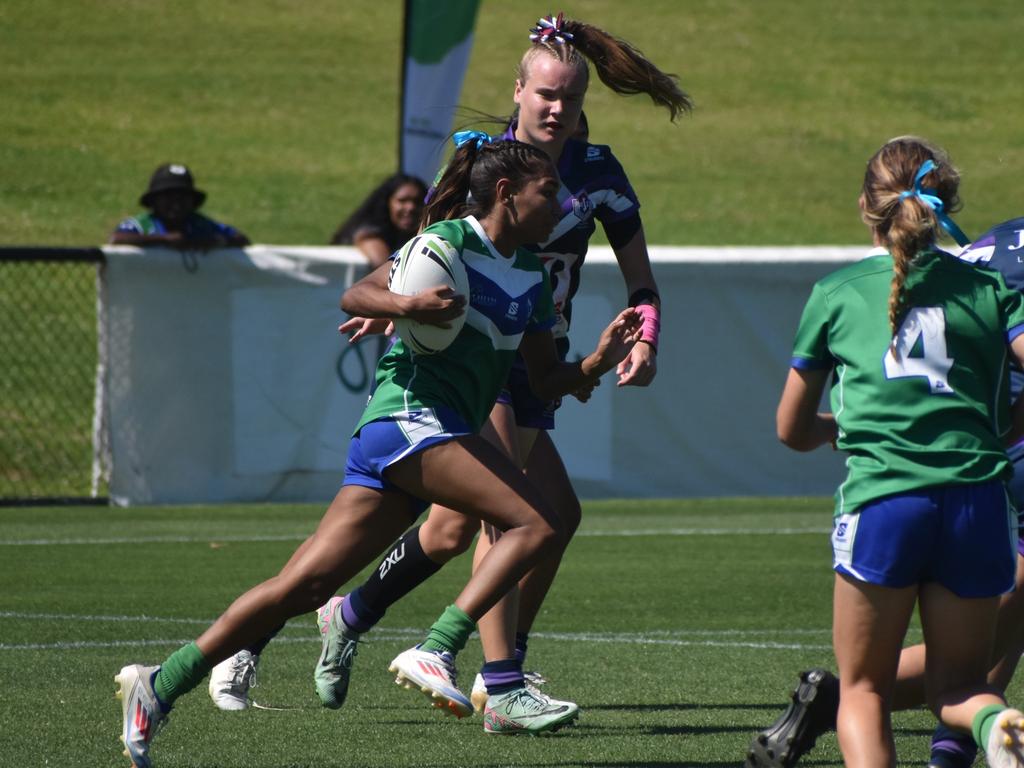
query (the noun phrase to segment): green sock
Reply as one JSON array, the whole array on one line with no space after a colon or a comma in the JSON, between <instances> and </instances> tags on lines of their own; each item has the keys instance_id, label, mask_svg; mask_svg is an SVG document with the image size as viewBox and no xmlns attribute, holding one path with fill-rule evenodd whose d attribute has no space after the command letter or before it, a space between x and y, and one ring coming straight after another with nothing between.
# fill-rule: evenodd
<instances>
[{"instance_id":1,"label":"green sock","mask_svg":"<svg viewBox=\"0 0 1024 768\"><path fill-rule=\"evenodd\" d=\"M160 701L169 708L177 698L193 689L202 682L212 667L194 641L177 650L163 662L154 682L154 689Z\"/></svg>"},{"instance_id":2,"label":"green sock","mask_svg":"<svg viewBox=\"0 0 1024 768\"><path fill-rule=\"evenodd\" d=\"M463 611L453 604L447 607L440 617L432 626L426 640L421 646L424 650L435 651L447 651L456 656L465 646L469 637L476 627L475 622Z\"/></svg>"},{"instance_id":3,"label":"green sock","mask_svg":"<svg viewBox=\"0 0 1024 768\"><path fill-rule=\"evenodd\" d=\"M976 743L984 751L988 743L989 736L999 714L1009 708L1004 704L994 704L983 707L974 717L972 723L972 733Z\"/></svg>"}]
</instances>

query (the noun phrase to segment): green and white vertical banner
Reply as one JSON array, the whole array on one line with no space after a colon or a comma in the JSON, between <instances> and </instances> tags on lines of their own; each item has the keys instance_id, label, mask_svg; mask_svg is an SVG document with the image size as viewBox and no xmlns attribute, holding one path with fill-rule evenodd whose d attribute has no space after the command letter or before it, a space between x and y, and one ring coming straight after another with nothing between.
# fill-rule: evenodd
<instances>
[{"instance_id":1,"label":"green and white vertical banner","mask_svg":"<svg viewBox=\"0 0 1024 768\"><path fill-rule=\"evenodd\" d=\"M479 0L405 0L403 73L400 122L400 168L402 172L413 174L430 183L441 165L445 151L445 142L452 129L452 123L472 49L473 35Z\"/></svg>"}]
</instances>

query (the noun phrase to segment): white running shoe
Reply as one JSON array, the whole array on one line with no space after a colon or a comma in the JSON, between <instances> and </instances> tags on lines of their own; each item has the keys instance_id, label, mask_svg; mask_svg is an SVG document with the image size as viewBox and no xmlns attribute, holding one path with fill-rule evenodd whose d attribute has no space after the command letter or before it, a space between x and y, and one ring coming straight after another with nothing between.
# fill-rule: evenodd
<instances>
[{"instance_id":1,"label":"white running shoe","mask_svg":"<svg viewBox=\"0 0 1024 768\"><path fill-rule=\"evenodd\" d=\"M527 671L523 673L526 688L537 697L542 698L554 705L568 705L579 708L574 702L554 699L541 691L538 686L548 682L547 678L535 671ZM471 701L475 712L479 714L484 712L489 695L481 673L476 674L471 692Z\"/></svg>"},{"instance_id":2,"label":"white running shoe","mask_svg":"<svg viewBox=\"0 0 1024 768\"><path fill-rule=\"evenodd\" d=\"M1024 713L1015 709L1007 709L998 714L989 736L985 751L988 764L992 768L1022 768L1024 764Z\"/></svg>"},{"instance_id":3,"label":"white running shoe","mask_svg":"<svg viewBox=\"0 0 1024 768\"><path fill-rule=\"evenodd\" d=\"M221 710L230 711L244 710L250 706L249 690L256 686L256 669L260 657L247 650L242 650L213 667L211 671L208 691L216 706Z\"/></svg>"},{"instance_id":4,"label":"white running shoe","mask_svg":"<svg viewBox=\"0 0 1024 768\"><path fill-rule=\"evenodd\" d=\"M490 734L508 734L527 733L535 735L546 732L554 732L577 719L579 712L578 706L571 702L557 702L537 692L535 688L524 687L489 697L485 708L484 719L484 732Z\"/></svg>"},{"instance_id":5,"label":"white running shoe","mask_svg":"<svg viewBox=\"0 0 1024 768\"><path fill-rule=\"evenodd\" d=\"M543 676L543 674L535 670L528 670L523 672L525 681L528 684L538 687L549 682L547 678Z\"/></svg>"},{"instance_id":6,"label":"white running shoe","mask_svg":"<svg viewBox=\"0 0 1024 768\"><path fill-rule=\"evenodd\" d=\"M447 652L424 651L417 646L401 653L390 664L389 671L396 674L396 683L410 690L416 688L432 699L432 705L459 718L471 715L473 711L472 703L457 687L457 674L453 656Z\"/></svg>"},{"instance_id":7,"label":"white running shoe","mask_svg":"<svg viewBox=\"0 0 1024 768\"><path fill-rule=\"evenodd\" d=\"M135 768L150 768L149 747L156 734L167 721L167 715L163 710L152 686L152 680L159 666L147 667L139 665L124 666L114 678L119 687L115 695L121 700L123 721L121 739L125 746L124 755L130 759Z\"/></svg>"}]
</instances>

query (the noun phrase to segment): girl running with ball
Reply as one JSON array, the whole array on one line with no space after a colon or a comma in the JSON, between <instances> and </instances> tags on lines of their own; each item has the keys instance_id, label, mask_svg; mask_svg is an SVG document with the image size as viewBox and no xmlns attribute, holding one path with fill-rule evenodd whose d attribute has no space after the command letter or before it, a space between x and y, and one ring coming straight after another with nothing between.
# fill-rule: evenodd
<instances>
[{"instance_id":1,"label":"girl running with ball","mask_svg":"<svg viewBox=\"0 0 1024 768\"><path fill-rule=\"evenodd\" d=\"M546 239L557 222L559 181L556 169L547 154L520 141L466 142L456 153L426 216L460 219L439 222L427 230L447 240L459 252L470 278L470 297L459 297L442 288L406 298L387 290L387 263L345 292L343 309L367 317L406 317L439 325L469 309L467 322L451 346L434 356L412 355L399 341L378 364L376 389L351 440L344 484L311 537L301 545L280 573L240 596L204 633L156 666L127 665L115 676L123 714L122 740L135 768L151 766L151 741L177 699L201 683L212 666L274 630L289 618L312 611L382 552L430 503L440 503L504 531L463 590L432 627L420 649L430 656L430 673L441 689L455 688L454 669L444 649L459 650L478 620L536 564L558 554L567 535L563 522L515 464L478 434L520 349L535 390L551 398L591 385L626 356L641 334L642 317L634 308L625 309L604 331L595 351L575 364L559 361L551 330L555 313L547 276L537 256L521 246ZM355 648L342 631L341 612L333 614L320 662L326 667L344 668ZM576 714L563 709L545 714L553 728Z\"/></svg>"}]
</instances>

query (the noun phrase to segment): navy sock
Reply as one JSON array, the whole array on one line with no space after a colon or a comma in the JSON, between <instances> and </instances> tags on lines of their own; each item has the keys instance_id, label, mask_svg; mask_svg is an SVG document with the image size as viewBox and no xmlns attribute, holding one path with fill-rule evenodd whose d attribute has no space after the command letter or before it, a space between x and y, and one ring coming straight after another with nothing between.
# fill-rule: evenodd
<instances>
[{"instance_id":1,"label":"navy sock","mask_svg":"<svg viewBox=\"0 0 1024 768\"><path fill-rule=\"evenodd\" d=\"M362 593L364 588L360 587L344 597L341 609L342 620L348 628L360 633L366 633L375 626L384 615L383 611L376 611L367 605Z\"/></svg>"},{"instance_id":2,"label":"navy sock","mask_svg":"<svg viewBox=\"0 0 1024 768\"><path fill-rule=\"evenodd\" d=\"M481 674L489 695L498 695L525 686L521 663L514 658L484 663L481 669Z\"/></svg>"},{"instance_id":3,"label":"navy sock","mask_svg":"<svg viewBox=\"0 0 1024 768\"><path fill-rule=\"evenodd\" d=\"M390 549L367 580L356 591L359 602L354 606L365 620L375 623L381 619L389 607L439 570L441 566L433 561L425 554L419 541L419 525L407 531Z\"/></svg>"},{"instance_id":4,"label":"navy sock","mask_svg":"<svg viewBox=\"0 0 1024 768\"><path fill-rule=\"evenodd\" d=\"M526 632L517 632L515 636L515 659L522 665L524 665L527 652L529 634Z\"/></svg>"},{"instance_id":5,"label":"navy sock","mask_svg":"<svg viewBox=\"0 0 1024 768\"><path fill-rule=\"evenodd\" d=\"M977 750L976 743L971 735L959 732L940 724L933 733L931 745L931 757L930 764L942 768L969 768L973 765Z\"/></svg>"}]
</instances>

